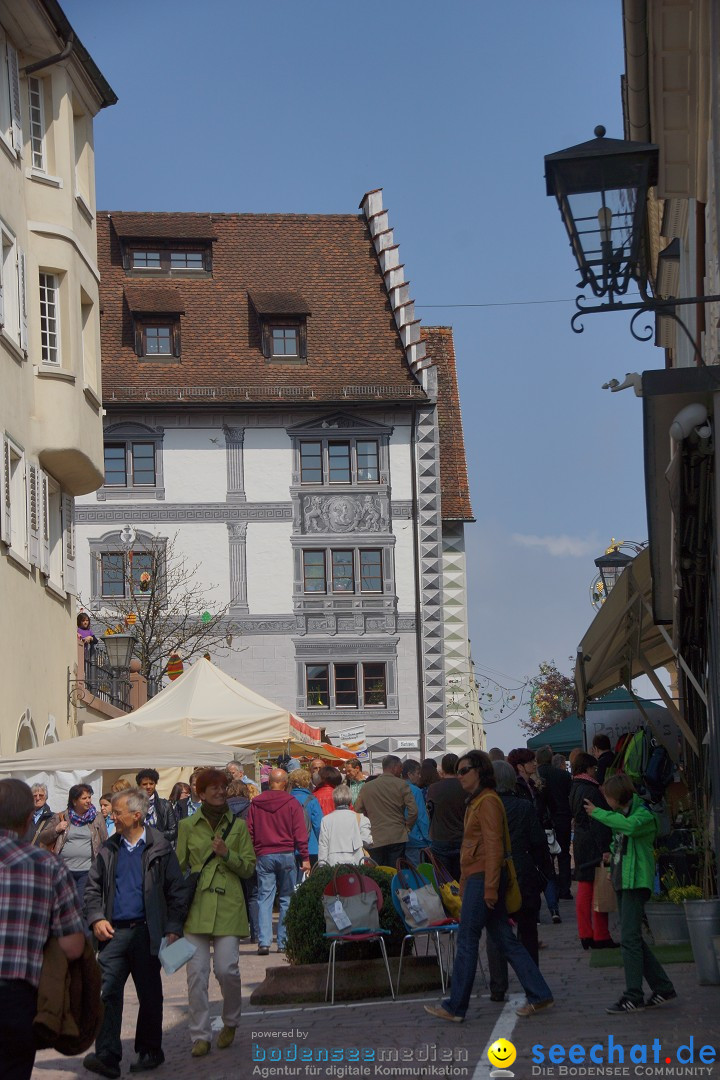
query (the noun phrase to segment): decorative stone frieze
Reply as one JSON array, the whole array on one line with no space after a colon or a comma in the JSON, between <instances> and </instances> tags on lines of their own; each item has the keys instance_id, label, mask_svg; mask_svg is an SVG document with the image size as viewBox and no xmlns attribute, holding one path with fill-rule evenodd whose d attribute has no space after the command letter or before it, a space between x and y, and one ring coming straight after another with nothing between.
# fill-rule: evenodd
<instances>
[{"instance_id":1,"label":"decorative stone frieze","mask_svg":"<svg viewBox=\"0 0 720 1080\"><path fill-rule=\"evenodd\" d=\"M302 531L306 534L346 534L355 532L376 533L388 530L387 500L371 494L338 494L327 496L314 494L301 496L302 518Z\"/></svg>"}]
</instances>

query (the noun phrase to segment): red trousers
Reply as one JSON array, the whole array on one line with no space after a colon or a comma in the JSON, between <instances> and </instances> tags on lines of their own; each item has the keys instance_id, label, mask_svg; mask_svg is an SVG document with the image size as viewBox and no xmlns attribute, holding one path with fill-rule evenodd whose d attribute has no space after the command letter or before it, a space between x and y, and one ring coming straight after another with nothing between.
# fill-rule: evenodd
<instances>
[{"instance_id":1,"label":"red trousers","mask_svg":"<svg viewBox=\"0 0 720 1080\"><path fill-rule=\"evenodd\" d=\"M579 937L599 941L609 939L608 913L593 911L593 899L594 883L590 881L581 881L577 883L576 900L576 913Z\"/></svg>"}]
</instances>

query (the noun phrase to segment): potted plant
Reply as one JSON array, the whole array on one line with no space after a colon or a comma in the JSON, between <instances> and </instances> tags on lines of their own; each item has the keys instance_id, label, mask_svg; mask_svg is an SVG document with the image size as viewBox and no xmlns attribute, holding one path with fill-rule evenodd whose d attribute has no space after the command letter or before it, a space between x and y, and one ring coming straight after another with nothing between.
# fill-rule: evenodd
<instances>
[{"instance_id":1,"label":"potted plant","mask_svg":"<svg viewBox=\"0 0 720 1080\"><path fill-rule=\"evenodd\" d=\"M703 892L695 885L682 885L675 870L671 868L661 878L662 892L654 894L645 907L645 911L649 927L656 945L666 945L687 944L690 940L684 906L685 899L701 898Z\"/></svg>"},{"instance_id":2,"label":"potted plant","mask_svg":"<svg viewBox=\"0 0 720 1080\"><path fill-rule=\"evenodd\" d=\"M684 906L692 949L700 985L720 985L720 970L712 939L720 934L720 900L717 896L716 866L707 824L695 830L695 841L699 854L700 879L699 884L700 898L684 899Z\"/></svg>"}]
</instances>

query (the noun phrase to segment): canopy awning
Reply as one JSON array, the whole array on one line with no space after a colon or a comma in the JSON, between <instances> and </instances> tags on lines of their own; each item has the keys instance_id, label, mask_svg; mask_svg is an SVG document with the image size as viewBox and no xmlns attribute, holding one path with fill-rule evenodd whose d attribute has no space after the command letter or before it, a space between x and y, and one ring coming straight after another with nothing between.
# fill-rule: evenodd
<instances>
[{"instance_id":1,"label":"canopy awning","mask_svg":"<svg viewBox=\"0 0 720 1080\"><path fill-rule=\"evenodd\" d=\"M651 604L652 592L650 549L645 549L628 565L588 629L578 650L575 672L575 680L578 697L578 714L584 718L588 699L598 697L621 685L631 689L632 680L642 675L649 678L694 752L698 753L697 740L654 670L673 661L682 663L665 628L654 623Z\"/></svg>"}]
</instances>

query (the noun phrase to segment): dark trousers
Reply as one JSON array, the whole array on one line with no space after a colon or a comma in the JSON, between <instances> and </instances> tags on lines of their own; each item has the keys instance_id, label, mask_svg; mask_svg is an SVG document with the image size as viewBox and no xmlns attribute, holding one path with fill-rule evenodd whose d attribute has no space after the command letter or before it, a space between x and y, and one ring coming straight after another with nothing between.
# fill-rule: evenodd
<instances>
[{"instance_id":1,"label":"dark trousers","mask_svg":"<svg viewBox=\"0 0 720 1080\"><path fill-rule=\"evenodd\" d=\"M146 925L131 928L116 928L113 939L100 945L98 959L102 973L101 995L105 1008L103 1022L96 1041L96 1054L119 1065L122 1057L121 1034L124 990L128 977L132 976L139 1002L135 1039L135 1052L142 1053L161 1051L162 1041L163 998L160 963L157 957L151 955L149 934Z\"/></svg>"},{"instance_id":2,"label":"dark trousers","mask_svg":"<svg viewBox=\"0 0 720 1080\"><path fill-rule=\"evenodd\" d=\"M626 983L625 996L636 1004L643 1003L643 977L653 992L669 993L673 990L673 986L663 967L656 958L642 936L642 923L644 906L650 895L649 889L630 889L617 892L618 907L620 918L622 956Z\"/></svg>"},{"instance_id":3,"label":"dark trousers","mask_svg":"<svg viewBox=\"0 0 720 1080\"><path fill-rule=\"evenodd\" d=\"M391 867L395 867L398 858L403 858L405 854L406 843L399 843L372 847L368 849L371 857L378 865Z\"/></svg>"},{"instance_id":4,"label":"dark trousers","mask_svg":"<svg viewBox=\"0 0 720 1080\"><path fill-rule=\"evenodd\" d=\"M445 868L454 880L459 881L461 873L460 866L460 846L454 844L438 841L432 841L430 846L433 854L437 859Z\"/></svg>"},{"instance_id":5,"label":"dark trousers","mask_svg":"<svg viewBox=\"0 0 720 1080\"><path fill-rule=\"evenodd\" d=\"M530 955L535 964L539 967L539 949L537 925L538 907L522 907L519 911L513 914L511 918L515 921L517 930L517 938ZM495 995L505 994L508 989L508 966L506 958L493 938L488 934L486 941L490 987L491 993Z\"/></svg>"},{"instance_id":6,"label":"dark trousers","mask_svg":"<svg viewBox=\"0 0 720 1080\"><path fill-rule=\"evenodd\" d=\"M32 1025L37 1009L37 991L30 983L20 980L0 980L0 1079L5 1080L30 1080L33 1069L36 1051Z\"/></svg>"}]
</instances>

